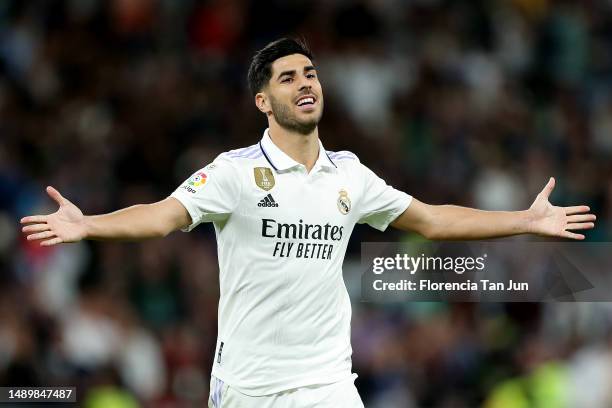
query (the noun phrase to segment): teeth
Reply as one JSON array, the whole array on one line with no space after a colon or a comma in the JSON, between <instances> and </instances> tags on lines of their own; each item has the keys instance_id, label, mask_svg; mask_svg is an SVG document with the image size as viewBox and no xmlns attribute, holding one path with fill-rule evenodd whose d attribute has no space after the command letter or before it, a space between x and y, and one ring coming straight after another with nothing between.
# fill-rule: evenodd
<instances>
[{"instance_id":1,"label":"teeth","mask_svg":"<svg viewBox=\"0 0 612 408\"><path fill-rule=\"evenodd\" d=\"M314 98L310 97L302 99L298 102L298 106L301 106L307 103L314 103Z\"/></svg>"}]
</instances>

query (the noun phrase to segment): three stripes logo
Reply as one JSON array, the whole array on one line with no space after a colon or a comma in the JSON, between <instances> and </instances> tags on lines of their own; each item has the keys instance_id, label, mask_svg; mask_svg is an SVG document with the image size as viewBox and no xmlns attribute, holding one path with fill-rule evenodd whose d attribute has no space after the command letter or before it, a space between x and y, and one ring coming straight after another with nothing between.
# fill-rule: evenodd
<instances>
[{"instance_id":1,"label":"three stripes logo","mask_svg":"<svg viewBox=\"0 0 612 408\"><path fill-rule=\"evenodd\" d=\"M219 348L217 358L217 363L220 364L221 364L221 360L223 348L224 346L224 342L221 342Z\"/></svg>"},{"instance_id":2,"label":"three stripes logo","mask_svg":"<svg viewBox=\"0 0 612 408\"><path fill-rule=\"evenodd\" d=\"M259 207L279 207L278 203L275 201L271 194L266 195L263 199L259 201L258 206Z\"/></svg>"}]
</instances>

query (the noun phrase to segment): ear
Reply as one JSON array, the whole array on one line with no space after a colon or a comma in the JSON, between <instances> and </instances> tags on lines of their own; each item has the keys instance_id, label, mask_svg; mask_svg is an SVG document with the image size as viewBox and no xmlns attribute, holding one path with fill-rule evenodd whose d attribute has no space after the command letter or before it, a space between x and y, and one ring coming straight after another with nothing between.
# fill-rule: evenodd
<instances>
[{"instance_id":1,"label":"ear","mask_svg":"<svg viewBox=\"0 0 612 408\"><path fill-rule=\"evenodd\" d=\"M271 110L268 99L265 93L261 92L260 92L255 95L255 103L258 109L263 113L267 115Z\"/></svg>"}]
</instances>

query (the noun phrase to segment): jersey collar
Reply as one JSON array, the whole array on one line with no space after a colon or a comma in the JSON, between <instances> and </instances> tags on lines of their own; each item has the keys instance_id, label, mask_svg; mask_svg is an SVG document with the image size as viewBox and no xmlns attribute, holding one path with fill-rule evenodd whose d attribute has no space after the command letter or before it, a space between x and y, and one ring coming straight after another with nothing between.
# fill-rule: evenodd
<instances>
[{"instance_id":1,"label":"jersey collar","mask_svg":"<svg viewBox=\"0 0 612 408\"><path fill-rule=\"evenodd\" d=\"M269 129L266 129L262 138L259 144L264 156L276 172L288 170L301 165L297 162L290 157L277 146L274 144L269 135ZM319 154L312 171L314 171L318 168L323 168L333 170L337 168L335 164L327 154L320 140L319 141Z\"/></svg>"}]
</instances>

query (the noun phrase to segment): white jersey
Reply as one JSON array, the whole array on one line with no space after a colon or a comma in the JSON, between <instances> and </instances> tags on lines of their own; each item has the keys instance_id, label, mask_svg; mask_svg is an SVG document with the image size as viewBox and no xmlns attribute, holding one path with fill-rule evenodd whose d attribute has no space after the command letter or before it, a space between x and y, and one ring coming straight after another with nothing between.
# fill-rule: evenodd
<instances>
[{"instance_id":1,"label":"white jersey","mask_svg":"<svg viewBox=\"0 0 612 408\"><path fill-rule=\"evenodd\" d=\"M389 186L366 167L351 152L326 152L320 142L319 156L311 172L289 157L271 141L267 129L259 144L221 154L209 165L198 171L171 195L182 203L191 216L192 223L186 230L190 230L202 222L213 222L217 236L220 273L219 329L212 374L246 395L265 395L303 386L336 382L351 377L350 300L342 277L342 265L350 235L356 223L366 223L382 231L409 206L412 197Z\"/></svg>"}]
</instances>

